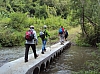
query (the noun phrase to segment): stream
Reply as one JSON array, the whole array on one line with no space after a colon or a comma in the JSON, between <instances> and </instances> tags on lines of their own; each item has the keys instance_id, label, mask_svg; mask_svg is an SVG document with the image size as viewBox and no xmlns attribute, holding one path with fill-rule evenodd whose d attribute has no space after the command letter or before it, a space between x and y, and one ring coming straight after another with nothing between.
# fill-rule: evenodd
<instances>
[{"instance_id":1,"label":"stream","mask_svg":"<svg viewBox=\"0 0 100 74\"><path fill-rule=\"evenodd\" d=\"M85 64L85 67L84 65L87 60L88 61L95 60L95 56L94 58L92 54L94 54L92 53L96 51L97 52L96 48L89 47L85 47L71 46L69 49L65 50L64 51L60 56L54 59L54 60L50 65L45 71L41 72L41 74L71 74L71 71L78 71L82 69L87 69ZM12 61L21 57L24 57L25 49L25 47L12 47L14 48L10 47L8 48L4 47L6 48L1 48L0 51L0 66L2 66L6 63ZM37 51L41 50L41 46L38 45L37 50ZM33 53L32 50L29 50L29 54Z\"/></svg>"}]
</instances>

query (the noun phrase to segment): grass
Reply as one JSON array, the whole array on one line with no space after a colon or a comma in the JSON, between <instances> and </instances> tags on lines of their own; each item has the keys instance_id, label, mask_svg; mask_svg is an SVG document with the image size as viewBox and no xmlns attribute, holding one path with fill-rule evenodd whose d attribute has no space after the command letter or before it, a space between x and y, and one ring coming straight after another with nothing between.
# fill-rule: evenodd
<instances>
[{"instance_id":1,"label":"grass","mask_svg":"<svg viewBox=\"0 0 100 74\"><path fill-rule=\"evenodd\" d=\"M77 37L77 36L81 31L81 27L79 25L78 27L72 28L68 30L69 36L68 35L68 40L75 44L75 40Z\"/></svg>"}]
</instances>

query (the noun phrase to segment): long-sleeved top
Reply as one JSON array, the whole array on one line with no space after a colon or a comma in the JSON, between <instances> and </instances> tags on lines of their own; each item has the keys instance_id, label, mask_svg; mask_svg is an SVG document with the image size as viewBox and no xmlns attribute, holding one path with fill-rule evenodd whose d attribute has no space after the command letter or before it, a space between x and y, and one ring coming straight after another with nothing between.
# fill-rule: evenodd
<instances>
[{"instance_id":1,"label":"long-sleeved top","mask_svg":"<svg viewBox=\"0 0 100 74\"><path fill-rule=\"evenodd\" d=\"M49 32L45 29L44 31L40 31L40 34L37 36L39 37L43 40L47 40L47 37L51 37L50 36Z\"/></svg>"},{"instance_id":2,"label":"long-sleeved top","mask_svg":"<svg viewBox=\"0 0 100 74\"><path fill-rule=\"evenodd\" d=\"M46 34L45 39L46 41L49 36L50 38L50 34L49 34L48 30L45 29L44 32Z\"/></svg>"},{"instance_id":3,"label":"long-sleeved top","mask_svg":"<svg viewBox=\"0 0 100 74\"><path fill-rule=\"evenodd\" d=\"M25 44L37 44L37 40L38 42L36 31L34 29L30 29L32 30L34 35L34 39L31 40L33 41L30 41L26 40Z\"/></svg>"}]
</instances>

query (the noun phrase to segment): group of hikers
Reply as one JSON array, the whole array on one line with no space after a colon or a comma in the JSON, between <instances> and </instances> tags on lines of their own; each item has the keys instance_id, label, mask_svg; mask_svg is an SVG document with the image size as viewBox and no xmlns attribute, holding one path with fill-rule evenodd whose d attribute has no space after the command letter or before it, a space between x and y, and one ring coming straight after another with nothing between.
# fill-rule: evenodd
<instances>
[{"instance_id":1,"label":"group of hikers","mask_svg":"<svg viewBox=\"0 0 100 74\"><path fill-rule=\"evenodd\" d=\"M26 38L25 46L26 50L25 48L25 62L28 62L28 54L30 46L31 46L31 47L33 51L35 60L39 55L36 53L36 46L38 43L38 39L40 36L42 43L42 50L41 54L45 54L43 53L46 52L46 47L47 39L50 38L50 35L47 29L47 27L45 24L43 27L43 31L41 28L39 35L37 37L37 34L34 28L34 26L30 26L30 28L25 34L25 40ZM68 34L67 30L64 30L63 26L62 25L59 29L59 33L60 41L61 45L63 45L65 40L67 40Z\"/></svg>"},{"instance_id":2,"label":"group of hikers","mask_svg":"<svg viewBox=\"0 0 100 74\"><path fill-rule=\"evenodd\" d=\"M63 28L63 27L62 25L59 29L59 33L60 41L61 45L64 45L64 41L67 41L68 33L68 31Z\"/></svg>"}]
</instances>

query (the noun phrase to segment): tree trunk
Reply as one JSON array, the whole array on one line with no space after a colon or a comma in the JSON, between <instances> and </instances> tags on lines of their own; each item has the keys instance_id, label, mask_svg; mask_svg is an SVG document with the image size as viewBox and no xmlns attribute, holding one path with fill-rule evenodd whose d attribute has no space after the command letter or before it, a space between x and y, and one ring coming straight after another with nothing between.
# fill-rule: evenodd
<instances>
[{"instance_id":1,"label":"tree trunk","mask_svg":"<svg viewBox=\"0 0 100 74\"><path fill-rule=\"evenodd\" d=\"M84 13L84 5L82 8L82 35L85 36L85 34L88 38L88 35L85 29L84 20L84 16L85 18Z\"/></svg>"}]
</instances>

